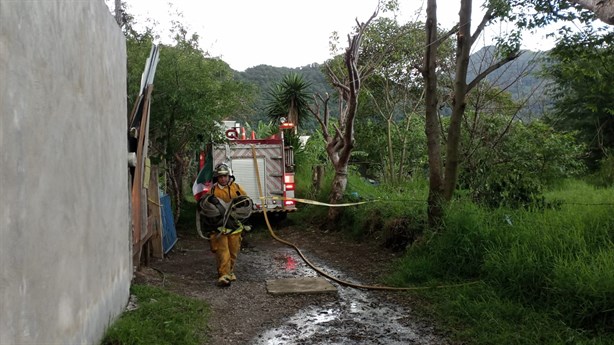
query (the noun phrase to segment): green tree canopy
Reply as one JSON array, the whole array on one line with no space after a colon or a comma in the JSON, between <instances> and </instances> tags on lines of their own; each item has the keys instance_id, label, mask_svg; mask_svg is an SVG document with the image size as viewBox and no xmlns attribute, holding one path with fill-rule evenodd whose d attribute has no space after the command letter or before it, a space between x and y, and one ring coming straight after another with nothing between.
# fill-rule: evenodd
<instances>
[{"instance_id":1,"label":"green tree canopy","mask_svg":"<svg viewBox=\"0 0 614 345\"><path fill-rule=\"evenodd\" d=\"M554 127L560 130L571 131L575 130L579 131L580 139L590 148L590 155L588 161L590 168L597 168L596 163L610 152L614 147L614 72L614 32L601 36L596 36L590 33L582 33L563 38L550 53L548 61L549 65L544 74L554 81L550 86L550 93L554 102L553 112L546 118Z\"/></svg>"},{"instance_id":2,"label":"green tree canopy","mask_svg":"<svg viewBox=\"0 0 614 345\"><path fill-rule=\"evenodd\" d=\"M174 38L172 44L160 44L160 59L157 66L150 110L149 139L149 156L165 170L167 190L175 202L176 220L183 196L185 180L192 180L194 170L191 165L195 150L203 144L198 138L210 138L220 134L216 123L227 118L234 118L248 110L253 102L254 91L252 87L235 79L234 72L225 62L215 58L210 58L198 47L198 34L188 35L187 29L178 21L174 21L172 31ZM131 25L127 25L124 30L127 40L129 98L137 96L143 67L154 39L151 28L142 33L133 30ZM134 103L134 99L129 99L129 107Z\"/></svg>"}]
</instances>

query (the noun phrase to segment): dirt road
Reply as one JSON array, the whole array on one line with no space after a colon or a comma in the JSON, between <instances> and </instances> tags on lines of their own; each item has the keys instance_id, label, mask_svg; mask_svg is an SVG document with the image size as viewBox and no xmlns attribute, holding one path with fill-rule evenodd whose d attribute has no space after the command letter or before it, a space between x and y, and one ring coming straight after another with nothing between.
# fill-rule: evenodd
<instances>
[{"instance_id":1,"label":"dirt road","mask_svg":"<svg viewBox=\"0 0 614 345\"><path fill-rule=\"evenodd\" d=\"M350 288L334 283L338 293L295 295L272 295L267 292L266 280L294 277L314 277L318 274L305 264L294 249L271 238L266 228L260 227L245 235L245 247L240 254L235 272L239 279L227 288L216 287L215 256L208 250L208 242L194 233L179 232L179 240L166 259L153 262L136 275L136 281L164 287L176 293L205 300L213 307L210 326L211 344L357 344L451 344L445 338L437 333L429 321L417 317L412 310L413 299L404 292L373 291ZM357 243L344 239L337 233L323 233L316 229L307 229L294 225L274 229L277 236L297 245L310 261L328 273L341 279L361 284L375 284L386 272L396 255L381 248L373 248L367 243Z\"/></svg>"}]
</instances>

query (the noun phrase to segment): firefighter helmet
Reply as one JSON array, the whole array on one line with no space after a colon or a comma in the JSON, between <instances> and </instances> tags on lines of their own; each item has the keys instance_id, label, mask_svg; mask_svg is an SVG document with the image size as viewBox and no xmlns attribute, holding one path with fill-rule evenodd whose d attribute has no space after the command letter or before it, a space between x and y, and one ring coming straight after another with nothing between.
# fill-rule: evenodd
<instances>
[{"instance_id":1,"label":"firefighter helmet","mask_svg":"<svg viewBox=\"0 0 614 345\"><path fill-rule=\"evenodd\" d=\"M214 178L219 176L226 175L232 177L232 169L225 163L220 163L215 167L213 176Z\"/></svg>"}]
</instances>

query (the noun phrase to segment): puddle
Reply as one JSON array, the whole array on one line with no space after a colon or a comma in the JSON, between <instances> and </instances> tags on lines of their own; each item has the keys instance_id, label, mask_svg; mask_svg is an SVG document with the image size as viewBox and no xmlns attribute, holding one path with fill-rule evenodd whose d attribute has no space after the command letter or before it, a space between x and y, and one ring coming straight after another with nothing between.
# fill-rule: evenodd
<instances>
[{"instance_id":1,"label":"puddle","mask_svg":"<svg viewBox=\"0 0 614 345\"><path fill-rule=\"evenodd\" d=\"M280 327L268 330L254 338L250 343L257 345L308 344L337 344L342 345L359 344L381 344L394 345L417 344L436 344L431 336L416 333L416 329L424 331L424 325L416 326L407 323L409 312L389 303L379 301L377 293L347 287L331 282L338 288L338 300L321 306L311 306L300 311L291 317ZM286 262L275 268L277 270L285 270L291 267L295 270L308 270L314 275L314 271L298 257L298 261L279 258L279 263ZM337 276L341 273L327 267L318 266L333 276Z\"/></svg>"},{"instance_id":2,"label":"puddle","mask_svg":"<svg viewBox=\"0 0 614 345\"><path fill-rule=\"evenodd\" d=\"M264 274L266 276L275 277L275 279L302 277L313 277L317 276L317 273L307 265L304 262L296 253L294 249L288 248L284 248L282 249L277 249L272 258L268 256L260 255L257 253L243 253L240 259L242 265L249 265L254 267L258 267L258 271L264 270ZM264 275L261 272L260 276Z\"/></svg>"}]
</instances>

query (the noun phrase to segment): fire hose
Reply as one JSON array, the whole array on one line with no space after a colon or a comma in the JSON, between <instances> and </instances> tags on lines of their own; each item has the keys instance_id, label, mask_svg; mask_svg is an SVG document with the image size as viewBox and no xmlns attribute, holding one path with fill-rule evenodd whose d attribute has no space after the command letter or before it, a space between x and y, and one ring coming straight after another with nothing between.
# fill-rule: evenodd
<instances>
[{"instance_id":1,"label":"fire hose","mask_svg":"<svg viewBox=\"0 0 614 345\"><path fill-rule=\"evenodd\" d=\"M307 265L321 275L342 285L359 289L376 290L401 291L418 290L437 288L443 288L473 284L477 283L478 281L447 285L412 287L397 287L373 285L366 285L358 284L342 280L327 273L310 262L296 245L277 236L273 230L267 215L267 209L266 198L263 193L256 154L255 146L252 144L252 153L254 164L260 199L262 203L263 214L269 233L273 239L294 249Z\"/></svg>"}]
</instances>

